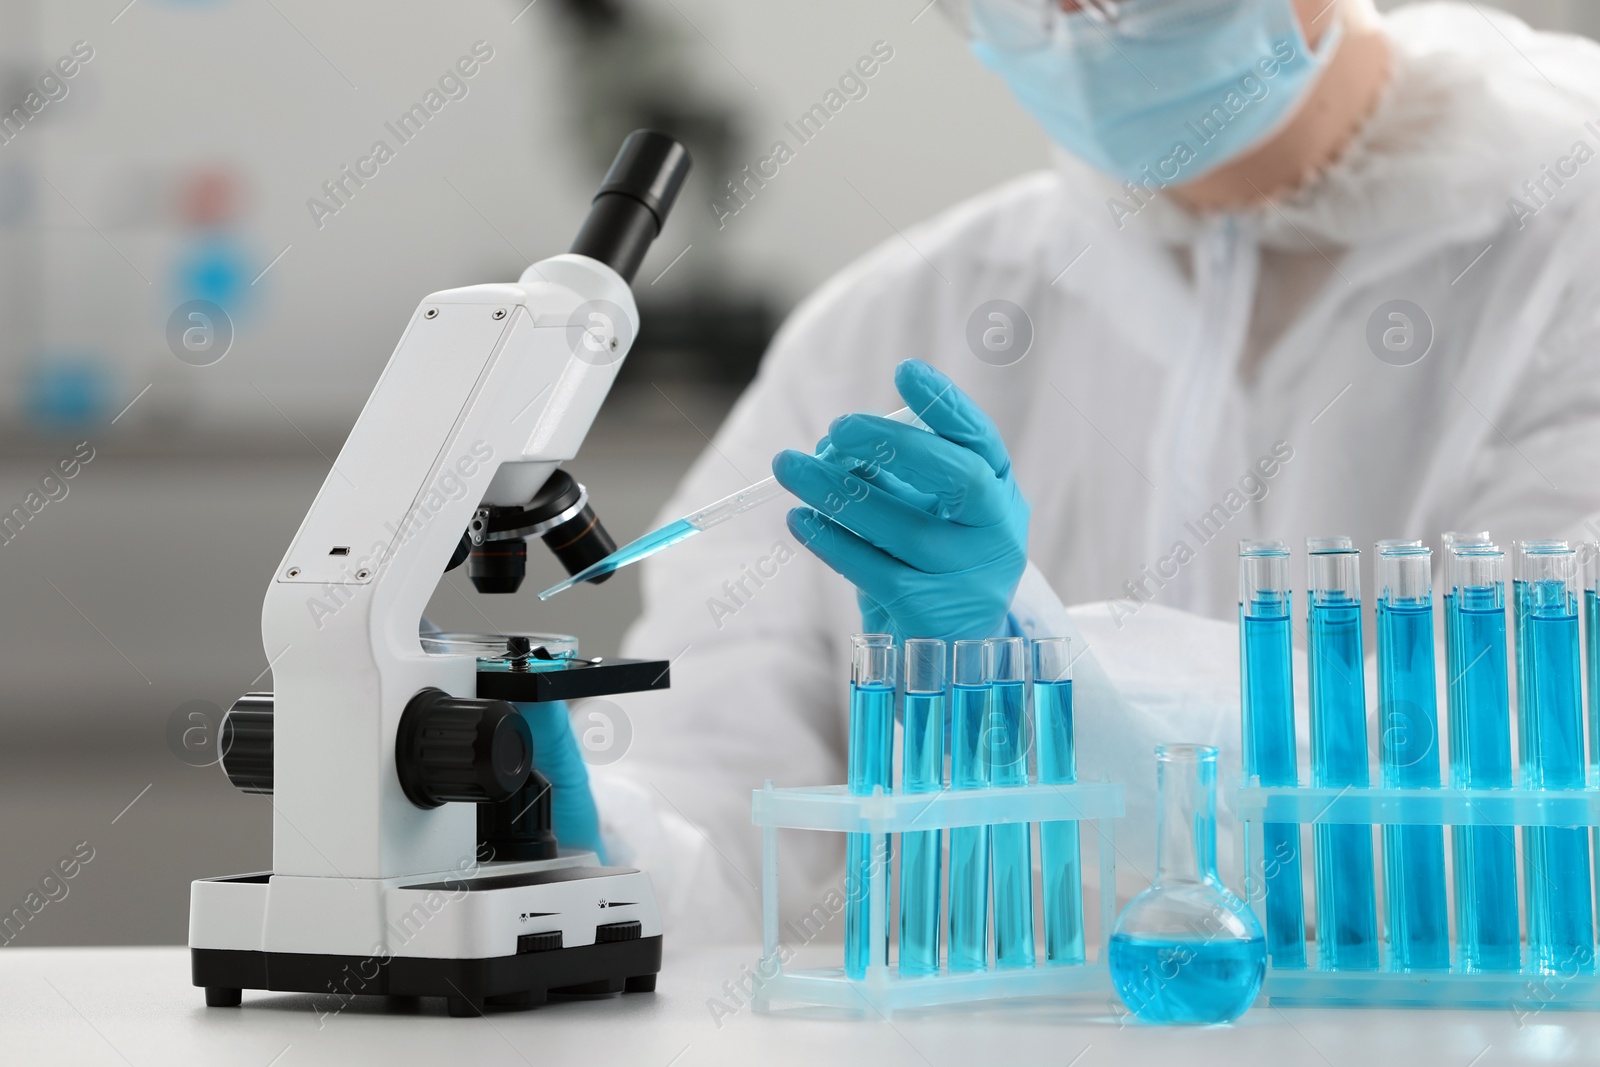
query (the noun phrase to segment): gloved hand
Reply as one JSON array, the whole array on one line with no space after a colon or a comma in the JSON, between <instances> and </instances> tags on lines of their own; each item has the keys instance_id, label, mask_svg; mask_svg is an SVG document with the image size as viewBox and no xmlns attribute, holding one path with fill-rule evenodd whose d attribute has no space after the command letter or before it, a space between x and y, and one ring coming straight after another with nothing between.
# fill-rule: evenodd
<instances>
[{"instance_id":1,"label":"gloved hand","mask_svg":"<svg viewBox=\"0 0 1600 1067\"><path fill-rule=\"evenodd\" d=\"M1002 635L1011 601L1027 563L1028 507L1013 479L1008 454L993 421L943 374L920 360L905 360L895 370L895 385L905 402L933 432L870 415L852 414L834 420L815 457L789 449L776 455L772 470L781 484L811 507L790 510L788 528L813 554L856 586L865 629L909 638L976 639Z\"/></svg>"},{"instance_id":2,"label":"gloved hand","mask_svg":"<svg viewBox=\"0 0 1600 1067\"><path fill-rule=\"evenodd\" d=\"M587 768L572 729L566 702L516 703L532 731L534 767L551 782L552 827L561 848L594 850L604 864L606 857L600 831L598 811L590 789Z\"/></svg>"}]
</instances>

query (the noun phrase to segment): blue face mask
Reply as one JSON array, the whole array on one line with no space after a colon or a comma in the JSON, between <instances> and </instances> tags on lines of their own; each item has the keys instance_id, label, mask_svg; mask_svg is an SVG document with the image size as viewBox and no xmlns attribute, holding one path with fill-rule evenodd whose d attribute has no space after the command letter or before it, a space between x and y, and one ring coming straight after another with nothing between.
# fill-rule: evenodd
<instances>
[{"instance_id":1,"label":"blue face mask","mask_svg":"<svg viewBox=\"0 0 1600 1067\"><path fill-rule=\"evenodd\" d=\"M1311 52L1289 0L1123 0L1113 24L1080 12L1061 14L1049 40L1031 48L1008 47L979 37L972 46L976 55L1007 82L1016 98L1058 144L1102 172L1126 181L1180 184L1200 177L1260 146L1284 125L1307 94L1341 34L1338 23L1325 34L1318 53Z\"/></svg>"}]
</instances>

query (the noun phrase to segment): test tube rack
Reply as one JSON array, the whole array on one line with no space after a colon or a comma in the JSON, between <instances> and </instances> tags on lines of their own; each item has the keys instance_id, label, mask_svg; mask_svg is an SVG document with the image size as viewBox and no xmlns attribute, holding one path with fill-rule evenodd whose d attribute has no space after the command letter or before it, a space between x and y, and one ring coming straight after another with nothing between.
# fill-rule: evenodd
<instances>
[{"instance_id":1,"label":"test tube rack","mask_svg":"<svg viewBox=\"0 0 1600 1067\"><path fill-rule=\"evenodd\" d=\"M1267 919L1260 889L1267 884L1262 844L1264 824L1332 825L1336 824L1498 827L1510 835L1525 827L1600 827L1600 782L1584 790L1352 788L1262 787L1253 779L1238 788L1234 801L1247 897L1263 925ZM1318 968L1314 939L1308 938L1305 968L1268 968L1262 992L1276 1006L1327 1007L1383 1007L1510 1010L1523 1019L1542 1010L1600 1010L1600 973L1596 973L1594 954L1545 972L1530 966L1525 945L1521 970L1467 972L1461 968L1459 946L1452 943L1452 968L1447 971L1399 971L1391 969L1386 946L1379 970L1330 971ZM1519 840L1519 862L1526 863ZM1312 897L1307 892L1308 922Z\"/></svg>"},{"instance_id":2,"label":"test tube rack","mask_svg":"<svg viewBox=\"0 0 1600 1067\"><path fill-rule=\"evenodd\" d=\"M752 1000L755 1010L768 1013L784 1006L824 1006L887 1019L894 1011L1002 999L1080 994L1113 995L1106 960L1106 941L1114 923L1116 873L1113 821L1125 814L1122 785L1108 782L1087 782L1068 785L1044 784L924 793L885 793L880 787L870 796L851 795L845 786L777 789L769 781L752 795L752 822L761 828L763 950ZM943 969L935 975L903 976L892 966L887 949L875 953L862 980L850 979L842 966L822 969L787 969L780 929L779 870L779 830L886 835L984 825L1049 823L1062 821L1091 822L1098 838L1100 940L1096 957L1080 964L1046 963L1041 953L1036 966L966 971ZM888 946L890 894L898 878L872 878L873 945ZM900 848L891 849L897 863Z\"/></svg>"}]
</instances>

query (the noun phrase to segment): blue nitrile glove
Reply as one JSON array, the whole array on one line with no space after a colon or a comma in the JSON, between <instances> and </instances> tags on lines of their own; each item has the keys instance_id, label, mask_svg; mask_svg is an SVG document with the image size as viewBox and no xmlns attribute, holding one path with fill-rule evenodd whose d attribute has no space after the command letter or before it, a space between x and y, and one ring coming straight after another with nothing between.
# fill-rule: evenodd
<instances>
[{"instance_id":1,"label":"blue nitrile glove","mask_svg":"<svg viewBox=\"0 0 1600 1067\"><path fill-rule=\"evenodd\" d=\"M569 849L588 849L597 853L602 864L607 861L600 831L598 811L590 789L587 769L571 725L566 702L516 703L529 725L532 736L534 767L551 782L552 828L561 847Z\"/></svg>"},{"instance_id":2,"label":"blue nitrile glove","mask_svg":"<svg viewBox=\"0 0 1600 1067\"><path fill-rule=\"evenodd\" d=\"M1026 566L1029 508L1013 479L1008 454L993 421L943 374L920 360L906 360L895 369L896 390L933 433L876 416L853 414L834 420L815 457L790 449L776 455L772 469L781 484L811 507L790 510L789 529L813 554L856 586L865 629L906 638L979 639L1003 634L1011 601Z\"/></svg>"}]
</instances>

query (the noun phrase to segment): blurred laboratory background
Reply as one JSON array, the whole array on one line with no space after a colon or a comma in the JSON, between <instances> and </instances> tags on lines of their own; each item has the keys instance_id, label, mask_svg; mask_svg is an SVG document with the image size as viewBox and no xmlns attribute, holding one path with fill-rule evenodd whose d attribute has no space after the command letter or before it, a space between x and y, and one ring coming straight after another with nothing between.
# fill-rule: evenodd
<instances>
[{"instance_id":1,"label":"blurred laboratory background","mask_svg":"<svg viewBox=\"0 0 1600 1067\"><path fill-rule=\"evenodd\" d=\"M696 157L691 183L636 281L643 323L639 342L573 469L619 540L642 533L755 371L769 338L798 299L856 256L954 202L1047 162L1046 141L924 0L455 0L450 4L405 0L0 0L0 513L26 511L0 538L0 913L21 902L56 861L87 840L96 857L10 944L178 943L184 941L190 879L270 865L270 802L238 792L196 752L194 729L247 690L272 685L258 624L264 589L416 303L431 290L515 278L529 262L565 249L622 135L644 125L676 134ZM560 576L557 564L534 551L520 596L478 597L460 570L444 579L429 614L448 629L535 629L575 634L590 654L611 654L640 606L637 573L541 605L532 593ZM729 186L758 160L879 41L892 55L764 185ZM1591 0L1509 0L1501 5L1544 27L1600 34L1600 7Z\"/></svg>"}]
</instances>

